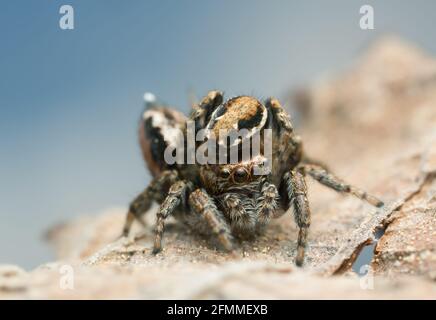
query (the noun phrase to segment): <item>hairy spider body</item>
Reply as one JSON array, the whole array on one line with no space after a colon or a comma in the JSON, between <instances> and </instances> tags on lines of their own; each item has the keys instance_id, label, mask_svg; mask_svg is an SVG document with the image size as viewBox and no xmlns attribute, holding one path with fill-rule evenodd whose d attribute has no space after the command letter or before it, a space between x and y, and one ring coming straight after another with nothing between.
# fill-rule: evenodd
<instances>
[{"instance_id":1,"label":"hairy spider body","mask_svg":"<svg viewBox=\"0 0 436 320\"><path fill-rule=\"evenodd\" d=\"M142 216L150 207L153 200L159 203L160 207L157 213L156 234L153 252L160 252L165 219L172 215L201 233L213 233L226 250L233 250L233 235L254 235L263 230L270 220L280 216L292 207L296 223L299 228L296 259L297 266L303 264L310 221L310 215L305 178L307 174L324 185L342 193L349 193L378 207L384 205L381 201L365 192L342 181L317 162L309 160L304 154L300 137L294 132L289 116L276 99L267 99L264 104L249 96L239 96L224 102L222 92L212 91L199 104L194 106L189 118L172 109L161 106L157 103L148 103L140 123L139 136L142 152L153 179L147 188L131 203L124 228L123 235L128 235L132 222L136 219L142 223ZM232 130L244 131L240 138L224 146L226 161L214 161L203 164L169 163L164 159L164 152L166 148L182 143L187 151L186 139L180 140L177 135L187 138L188 134L187 123L188 119L194 123L195 131L205 130L207 139L214 142L218 150L222 150L223 134ZM269 162L265 154L266 146L263 139L259 150L248 150L244 157L244 141L253 140L256 135L269 138L272 146L272 157ZM230 156L229 147L235 147L239 156L236 162L228 161ZM255 172L255 168L264 168L268 163L270 170ZM194 147L199 147L198 141Z\"/></svg>"}]
</instances>

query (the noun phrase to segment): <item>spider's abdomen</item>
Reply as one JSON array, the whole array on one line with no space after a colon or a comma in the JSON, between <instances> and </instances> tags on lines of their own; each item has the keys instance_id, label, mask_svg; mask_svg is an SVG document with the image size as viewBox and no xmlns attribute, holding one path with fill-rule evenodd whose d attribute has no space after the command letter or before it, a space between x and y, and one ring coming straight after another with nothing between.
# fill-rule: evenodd
<instances>
[{"instance_id":1,"label":"spider's abdomen","mask_svg":"<svg viewBox=\"0 0 436 320\"><path fill-rule=\"evenodd\" d=\"M176 165L170 165L165 161L164 156L165 149L169 146L178 142L177 135L183 130L186 119L183 114L173 109L162 107L153 106L144 111L139 127L139 139L143 157L153 177L158 177L164 170L171 169Z\"/></svg>"}]
</instances>

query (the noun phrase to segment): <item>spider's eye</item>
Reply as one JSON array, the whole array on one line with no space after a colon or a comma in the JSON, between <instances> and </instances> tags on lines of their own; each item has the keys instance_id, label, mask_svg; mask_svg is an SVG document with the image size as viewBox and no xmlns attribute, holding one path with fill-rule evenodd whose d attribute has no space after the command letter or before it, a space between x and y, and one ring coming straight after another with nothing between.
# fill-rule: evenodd
<instances>
[{"instance_id":1,"label":"spider's eye","mask_svg":"<svg viewBox=\"0 0 436 320\"><path fill-rule=\"evenodd\" d=\"M224 169L220 171L220 177L224 179L227 179L230 175L230 171L228 169Z\"/></svg>"},{"instance_id":2,"label":"spider's eye","mask_svg":"<svg viewBox=\"0 0 436 320\"><path fill-rule=\"evenodd\" d=\"M233 174L233 178L234 182L239 183L245 182L246 181L248 177L248 173L246 169L242 168L238 168Z\"/></svg>"}]
</instances>

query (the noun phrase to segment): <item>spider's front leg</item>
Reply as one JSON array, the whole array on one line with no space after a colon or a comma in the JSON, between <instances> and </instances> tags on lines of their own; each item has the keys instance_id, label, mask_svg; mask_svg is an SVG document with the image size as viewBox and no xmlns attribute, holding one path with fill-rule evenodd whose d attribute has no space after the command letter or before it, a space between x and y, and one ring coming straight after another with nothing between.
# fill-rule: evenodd
<instances>
[{"instance_id":1,"label":"spider's front leg","mask_svg":"<svg viewBox=\"0 0 436 320\"><path fill-rule=\"evenodd\" d=\"M181 204L186 205L187 195L192 188L192 183L188 181L181 180L174 183L170 188L168 194L163 202L160 206L157 212L156 232L153 250L153 254L160 252L162 248L162 239L164 228L164 224L165 220L169 215L173 213L176 208Z\"/></svg>"},{"instance_id":2,"label":"spider's front leg","mask_svg":"<svg viewBox=\"0 0 436 320\"><path fill-rule=\"evenodd\" d=\"M219 91L210 91L202 100L197 106L194 106L193 111L190 117L191 120L195 121L196 125L196 129L204 128L209 120L212 113L218 106L222 104L223 100L223 93Z\"/></svg>"},{"instance_id":3,"label":"spider's front leg","mask_svg":"<svg viewBox=\"0 0 436 320\"><path fill-rule=\"evenodd\" d=\"M294 131L289 114L285 110L276 98L270 98L265 101L266 107L272 115L272 123L270 128L278 132L275 141L275 146L278 156L274 157L273 167L280 168L283 163L289 163L289 161L296 163L300 162L302 155L303 155L301 138L293 132Z\"/></svg>"},{"instance_id":4,"label":"spider's front leg","mask_svg":"<svg viewBox=\"0 0 436 320\"><path fill-rule=\"evenodd\" d=\"M377 198L358 188L346 183L331 173L325 168L320 165L312 164L305 164L298 168L308 174L313 178L322 184L338 192L351 194L369 203L374 206L381 207L385 204Z\"/></svg>"},{"instance_id":5,"label":"spider's front leg","mask_svg":"<svg viewBox=\"0 0 436 320\"><path fill-rule=\"evenodd\" d=\"M122 235L127 237L129 233L134 220L136 220L144 226L144 222L141 217L149 210L153 201L161 202L162 198L162 191L167 184L171 185L176 181L177 177L177 173L174 171L164 171L160 176L152 180L145 190L136 197L131 203L128 211L123 229Z\"/></svg>"},{"instance_id":6,"label":"spider's front leg","mask_svg":"<svg viewBox=\"0 0 436 320\"><path fill-rule=\"evenodd\" d=\"M292 133L293 133L293 127L289 115L283 108L277 99L273 98L270 98L265 101L265 105L267 109L271 110L273 117L275 122L279 124L279 130L283 132Z\"/></svg>"},{"instance_id":7,"label":"spider's front leg","mask_svg":"<svg viewBox=\"0 0 436 320\"><path fill-rule=\"evenodd\" d=\"M304 263L305 250L307 243L308 232L311 220L311 215L307 195L307 189L304 177L299 171L290 171L284 175L284 182L286 187L288 202L288 208L293 205L295 220L299 228L297 247L296 263L299 267Z\"/></svg>"},{"instance_id":8,"label":"spider's front leg","mask_svg":"<svg viewBox=\"0 0 436 320\"><path fill-rule=\"evenodd\" d=\"M205 220L208 224L212 231L218 238L222 246L228 251L233 251L233 237L231 234L230 228L222 213L218 209L215 204L212 198L208 195L206 191L202 189L196 189L189 197L189 203L191 207L196 213L201 215Z\"/></svg>"}]
</instances>

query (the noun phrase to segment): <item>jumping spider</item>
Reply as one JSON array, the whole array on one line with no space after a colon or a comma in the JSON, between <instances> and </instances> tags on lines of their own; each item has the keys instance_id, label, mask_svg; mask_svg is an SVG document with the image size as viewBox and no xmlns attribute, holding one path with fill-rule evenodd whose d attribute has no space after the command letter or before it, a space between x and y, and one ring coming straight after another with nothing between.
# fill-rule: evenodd
<instances>
[{"instance_id":1,"label":"jumping spider","mask_svg":"<svg viewBox=\"0 0 436 320\"><path fill-rule=\"evenodd\" d=\"M178 111L150 102L140 122L139 132L140 144L144 158L152 175L153 179L143 192L137 196L130 205L123 231L124 236L128 235L134 220L143 223L142 217L154 201L160 204L157 215L153 253L160 252L165 219L171 215L198 231L213 233L227 251L233 251L233 236L243 233L254 235L266 225L270 219L279 217L292 206L296 223L299 229L297 245L296 264L300 266L303 264L310 222L310 215L305 178L307 174L320 183L340 193L349 193L377 207L383 206L383 202L376 198L336 177L320 163L307 158L303 152L301 138L294 132L289 116L276 99L272 98L266 100L264 104L249 96L240 96L224 101L222 92L212 91L198 104L194 106L189 119ZM229 128L245 128L262 133L266 129L271 129L273 154L270 173L262 175L253 175L253 166L262 164L265 160L263 153L246 160L231 164L168 164L164 160L164 150L175 141L171 133L173 129L180 129L186 135L187 120L194 121L196 130L207 128L210 131Z\"/></svg>"}]
</instances>

